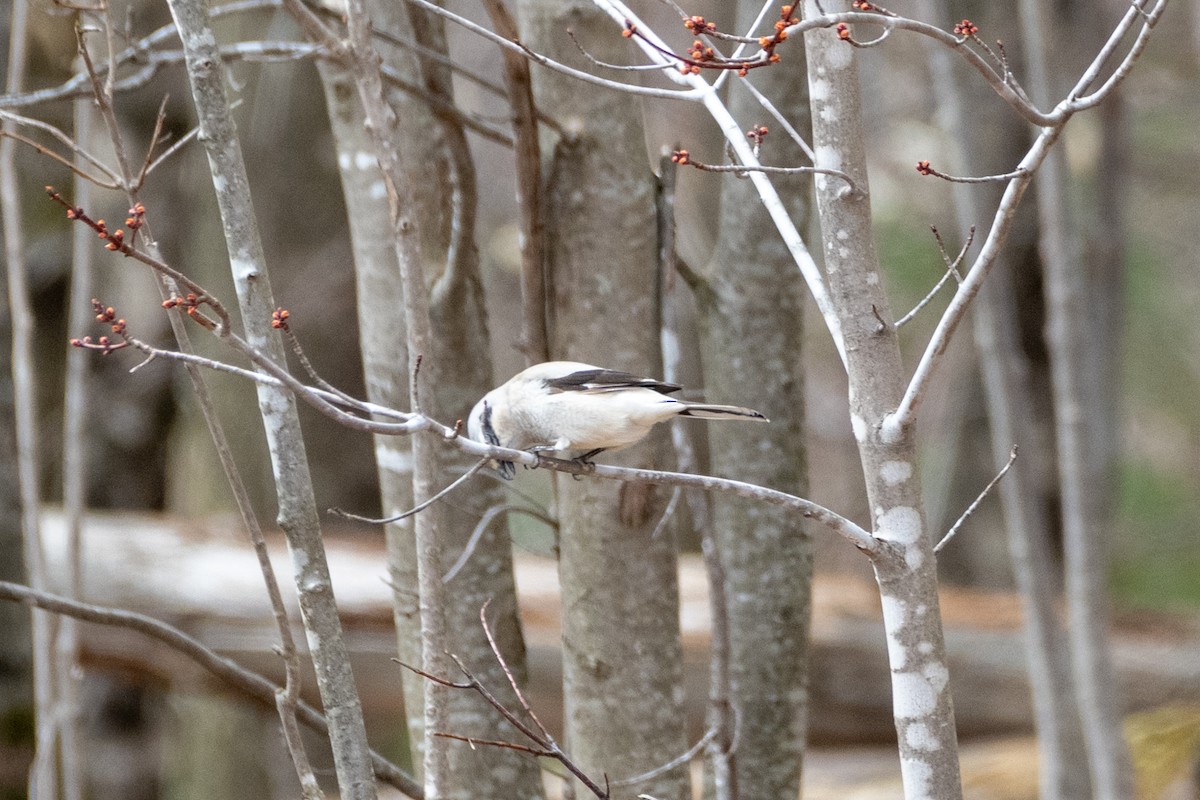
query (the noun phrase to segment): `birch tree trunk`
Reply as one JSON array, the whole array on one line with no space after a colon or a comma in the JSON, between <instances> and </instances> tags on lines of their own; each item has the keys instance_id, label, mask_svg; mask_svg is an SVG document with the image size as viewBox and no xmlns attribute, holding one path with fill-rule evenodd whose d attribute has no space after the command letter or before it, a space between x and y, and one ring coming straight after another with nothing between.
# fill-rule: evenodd
<instances>
[{"instance_id":1,"label":"birch tree trunk","mask_svg":"<svg viewBox=\"0 0 1200 800\"><path fill-rule=\"evenodd\" d=\"M278 521L287 538L293 562L294 578L322 701L325 709L341 796L373 800L376 793L362 713L336 608L294 397L285 390L260 384L257 389L259 406L267 436L278 499ZM226 242L247 341L280 365L286 362L281 340L271 327L271 314L275 307L236 131L225 94L223 65L208 18L207 6L196 0L175 0L169 5L184 47L188 76L224 226Z\"/></svg>"},{"instance_id":2,"label":"birch tree trunk","mask_svg":"<svg viewBox=\"0 0 1200 800\"><path fill-rule=\"evenodd\" d=\"M389 99L398 110L398 134L405 143L400 159L412 185L424 188L414 198L425 275L435 275L430 310L435 339L423 373L440 414L449 419L465 418L476 399L492 387L486 319L479 288L478 257L474 239L474 170L462 130L451 121L437 118L425 100L394 91ZM321 68L334 130L355 251L360 331L370 399L398 409L408 406L407 346L403 334L403 299L387 208L374 198L370 188L382 179L377 162L359 157L373 148L351 74L332 65ZM467 562L447 588L446 605L449 648L504 701L515 707L515 700L479 622L479 609L490 599L490 617L504 658L519 677L524 675L524 646L517 618L510 543L502 528L493 527L480 538ZM522 753L450 743L450 797L537 797L543 792L537 764ZM411 518L387 525L390 577L396 590L395 612L401 661L420 664L416 563ZM412 449L407 438L376 437L376 452L385 516L412 507ZM450 732L482 739L517 738L506 722L473 693L453 693L448 696ZM440 27L418 13L391 2L371 5L373 27L444 51ZM448 78L406 51L380 45L385 64L414 80L423 73L427 90L451 102ZM479 514L446 507L442 522L447 564L458 560ZM406 706L414 760L420 764L425 744L422 714L425 679L405 675ZM477 490L472 500L477 510L499 503L499 488L486 486ZM451 471L466 469L472 460L449 454L445 460ZM428 133L439 126L444 132L439 138Z\"/></svg>"},{"instance_id":3,"label":"birch tree trunk","mask_svg":"<svg viewBox=\"0 0 1200 800\"><path fill-rule=\"evenodd\" d=\"M716 402L734 402L762 411L773 423L762 426L714 425L708 427L713 473L805 496L807 488L804 439L804 390L802 360L804 282L750 181L723 175L716 245L697 285L706 395ZM731 698L737 721L736 798L793 798L799 793L807 708L807 647L811 613L812 559L809 538L797 515L780 508L718 495L712 497L713 522L726 577L730 640ZM808 131L808 93L802 69L786 68L757 71L752 82L805 137ZM741 85L741 80L731 82L730 112L742 122L771 122L763 156L770 164L803 164L803 155ZM779 191L799 228L809 215L810 179L798 176L780 180ZM761 8L759 2L739 2L735 31L747 32Z\"/></svg>"},{"instance_id":4,"label":"birch tree trunk","mask_svg":"<svg viewBox=\"0 0 1200 800\"><path fill-rule=\"evenodd\" d=\"M675 549L670 536L651 537L664 503L658 492L646 485L574 480L559 474L560 574L563 591L563 643L566 743L570 755L594 780L629 778L665 764L685 751ZM654 183L646 163L638 102L620 94L581 90L576 80L540 71L533 76L538 106L549 109L574 137L556 144L547 200L550 239L551 357L584 361L645 374L656 374L659 368ZM592 69L564 33L571 28L600 60L620 60L628 54L622 38L613 36L611 21L584 0L524 0L520 4L523 40L535 49L583 69ZM656 778L614 789L616 798L648 793L661 800L683 800L690 793L687 769L678 767ZM654 462L650 445L603 457L606 462L646 467ZM660 433L649 445L665 443Z\"/></svg>"},{"instance_id":5,"label":"birch tree trunk","mask_svg":"<svg viewBox=\"0 0 1200 800\"><path fill-rule=\"evenodd\" d=\"M924 519L922 492L916 467L915 426L883 429L885 418L898 407L907 385L889 302L882 283L872 231L856 51L829 29L805 33L816 167L844 170L854 183L827 174L815 176L826 276L843 332L849 381L849 412L862 464L874 535L889 545L872 562L880 589L891 670L894 713L905 797L961 798L955 724L937 590L936 565ZM848 2L824 3L829 13L848 10ZM806 16L819 14L815 0L805 2Z\"/></svg>"},{"instance_id":6,"label":"birch tree trunk","mask_svg":"<svg viewBox=\"0 0 1200 800\"><path fill-rule=\"evenodd\" d=\"M1003 255L977 297L973 316L975 337L985 388L995 467L1002 468L1013 445L1020 446L1020 458L999 486L1014 579L1022 598L1026 649L1038 743L1040 796L1045 800L1081 800L1090 795L1087 765L1078 711L1073 697L1066 634L1057 609L1062 582L1053 543L1055 525L1045 498L1047 481L1053 484L1054 451L1048 432L1039 421L1046 416L1036 408L1035 366L1022 346L1015 269L1036 270L1039 266L1035 259L1019 260L1016 232L1010 238L1009 254ZM1001 109L1002 118L986 112L984 103L974 103L984 91L961 79L951 54L942 48L931 48L929 56L943 129L957 132L956 145L944 158L951 173L1005 173L1025 148L1024 143L997 151L993 139L999 126L1013 134L1020 123ZM987 220L1000 195L1000 189L957 184L953 188L959 226L964 231ZM943 0L929 0L930 19L952 18ZM1024 275L1026 284L1038 282L1036 276ZM978 230L976 241L986 238L987 230ZM980 9L994 19L997 11Z\"/></svg>"},{"instance_id":7,"label":"birch tree trunk","mask_svg":"<svg viewBox=\"0 0 1200 800\"><path fill-rule=\"evenodd\" d=\"M1113 448L1107 444L1117 437L1115 406L1106 398L1114 371L1104 363L1113 356L1110 330L1097 331L1094 340L1090 322L1096 297L1084 264L1077 226L1071 215L1065 154L1058 150L1047 157L1036 185L1040 227L1039 249L1046 268L1047 345L1051 355L1051 372L1063 520L1066 602L1073 679L1095 796L1101 800L1129 800L1135 793L1133 771L1121 724L1121 710L1109 646L1107 610L1107 571L1112 533L1110 496L1114 493ZM1019 2L1022 33L1026 39L1032 98L1044 106L1055 94L1047 62L1047 41L1042 34L1051 21L1051 9L1032 0ZM1105 288L1106 295L1119 297L1119 286ZM1113 321L1111 314L1101 314L1106 321Z\"/></svg>"},{"instance_id":8,"label":"birch tree trunk","mask_svg":"<svg viewBox=\"0 0 1200 800\"><path fill-rule=\"evenodd\" d=\"M368 400L394 409L408 406L408 363L402 295L387 206L372 198L371 188L383 181L377 161L367 156L373 147L351 72L332 62L318 62L329 115L347 212L354 263L359 340ZM419 613L417 600L416 549L412 517L384 525L389 583L393 589L393 615L397 639L397 657L405 664L421 663ZM374 449L383 515L390 516L413 507L411 442L407 437L374 436ZM404 669L399 676L403 688L410 756L406 765L420 779L424 741L424 679Z\"/></svg>"}]
</instances>

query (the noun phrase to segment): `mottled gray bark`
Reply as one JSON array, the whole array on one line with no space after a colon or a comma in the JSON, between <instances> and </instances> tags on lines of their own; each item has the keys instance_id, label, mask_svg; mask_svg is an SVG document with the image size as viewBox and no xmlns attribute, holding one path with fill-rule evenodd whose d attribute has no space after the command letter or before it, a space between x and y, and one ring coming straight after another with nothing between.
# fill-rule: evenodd
<instances>
[{"instance_id":1,"label":"mottled gray bark","mask_svg":"<svg viewBox=\"0 0 1200 800\"><path fill-rule=\"evenodd\" d=\"M438 276L432 294L433 351L422 367L423 384L442 418L465 418L476 399L491 387L490 349L478 281L478 258L474 240L474 173L462 132L452 120L438 119L424 100L394 92L390 101L399 109L398 132L405 144L400 160L413 185L424 188L414 196L425 276ZM408 407L407 345L403 335L403 298L387 209L370 191L382 180L371 142L351 74L332 65L321 68L334 129L355 254L360 330L368 390L372 400L396 408ZM446 608L449 649L505 701L516 705L479 622L479 608L491 598L490 617L506 660L523 678L524 650L517 618L509 539L498 526L481 537L467 563L447 589ZM542 792L537 763L520 753L496 748L472 748L462 743L447 743L450 767L449 797L536 797ZM420 663L415 550L411 518L388 525L389 575L396 590L396 615L402 661ZM412 460L409 440L377 436L376 451L385 515L412 507ZM475 694L450 693L448 729L455 734L490 739L513 737L510 727ZM386 3L371 7L373 27L442 48L439 26L424 18L412 25L403 5ZM455 562L475 526L477 514L445 507L442 523L446 564ZM405 676L410 737L418 763L424 748L423 702L425 678ZM418 82L429 67L410 53L380 45L385 62ZM478 511L499 501L498 489L485 483L471 498ZM450 101L446 75L423 76L427 90ZM473 459L447 457L450 473L465 469ZM431 136L429 131L443 126L444 136Z\"/></svg>"},{"instance_id":2,"label":"mottled gray bark","mask_svg":"<svg viewBox=\"0 0 1200 800\"><path fill-rule=\"evenodd\" d=\"M11 373L14 420L16 470L8 480L16 484L19 507L19 525L25 581L34 588L44 589L47 579L41 534L41 498L39 480L41 434L39 428L34 350L35 322L27 272L23 212L15 159L16 140L7 136L0 138L0 197L11 343ZM30 796L58 797L56 758L59 745L57 713L57 678L52 649L57 623L51 615L34 610L32 616L33 705L36 749L28 787ZM12 14L5 87L10 93L21 92L27 69L28 6L20 5ZM2 127L6 133L15 131L15 122L5 120Z\"/></svg>"},{"instance_id":3,"label":"mottled gray bark","mask_svg":"<svg viewBox=\"0 0 1200 800\"><path fill-rule=\"evenodd\" d=\"M875 536L889 546L872 559L880 589L891 670L894 714L905 797L934 797L945 800L962 797L956 735L937 589L936 565L923 513L923 498L916 463L915 426L884 426L885 419L898 407L907 385L889 302L882 283L872 230L856 51L829 29L806 34L814 146L818 166L844 170L855 184L851 187L840 178L818 174L815 180L830 295L841 320L847 358L850 418L860 454ZM824 3L829 12L846 11L848 2ZM806 16L819 13L813 0L805 3Z\"/></svg>"},{"instance_id":4,"label":"mottled gray bark","mask_svg":"<svg viewBox=\"0 0 1200 800\"><path fill-rule=\"evenodd\" d=\"M566 745L571 756L594 780L630 778L670 761L686 749L680 692L681 666L674 546L670 536L651 537L665 500L656 489L640 484L614 485L594 480L576 481L557 475L560 507L560 573L563 590L563 630ZM640 373L655 374L659 370L653 178L646 163L638 103L627 97L610 92L581 91L578 82L544 72L534 74L535 97L574 135L554 148L549 194L551 357L575 359ZM627 52L610 19L582 0L526 0L520 4L523 40L536 49L584 69L590 68L564 32L571 27L599 59L621 60ZM614 797L632 798L643 791L663 800L681 800L689 794L687 769L677 768L654 779L614 789ZM644 467L655 461L652 443L601 460Z\"/></svg>"},{"instance_id":5,"label":"mottled gray bark","mask_svg":"<svg viewBox=\"0 0 1200 800\"><path fill-rule=\"evenodd\" d=\"M1016 267L1036 270L1037 260L1020 261L1011 245L981 290L974 309L974 331L985 389L994 463L1002 468L1014 443L1020 447L1020 458L999 486L1014 580L1022 597L1025 642L1038 743L1040 795L1045 800L1080 800L1089 795L1087 766L1078 714L1072 694L1066 635L1057 610L1061 581L1053 545L1054 525L1045 498L1047 477L1053 482L1053 448L1035 405L1042 392L1036 384L1036 367L1022 345ZM997 129L1012 132L1018 121L979 110L966 114L966 102L980 94L959 77L951 52L933 47L929 54L943 129L958 133L951 151L937 157L955 174L1004 172L1024 147L997 148L993 139ZM961 230L984 224L1000 195L998 188L954 184L955 209ZM931 18L950 18L944 2L930 0ZM1025 275L1025 284L1040 282L1036 276ZM977 240L987 237L987 230L979 230Z\"/></svg>"},{"instance_id":6,"label":"mottled gray bark","mask_svg":"<svg viewBox=\"0 0 1200 800\"><path fill-rule=\"evenodd\" d=\"M772 420L765 426L711 425L708 429L713 474L802 495L807 491L804 439L803 326L804 282L750 181L723 175L716 245L696 287L707 398L756 408ZM786 510L719 495L712 497L713 523L725 569L730 638L731 697L737 720L736 798L794 798L799 791L805 737L807 645L810 619L812 559L808 535L798 516ZM756 71L753 83L799 131L808 132L808 93L803 70L793 68ZM735 80L728 100L730 112L746 127L765 122L770 130L760 155L765 163L790 166L806 163L802 152ZM810 178L798 176L778 180L777 188L799 228L809 215ZM735 30L745 33L760 10L760 2L739 2ZM802 58L800 47L789 50L789 57Z\"/></svg>"},{"instance_id":7,"label":"mottled gray bark","mask_svg":"<svg viewBox=\"0 0 1200 800\"><path fill-rule=\"evenodd\" d=\"M258 385L259 406L267 436L278 497L278 521L286 536L293 557L294 577L322 700L328 719L335 767L342 796L370 800L376 796L361 708L342 635L320 533L320 528L294 397L282 389ZM281 341L271 328L271 314L275 307L254 216L245 169L224 88L224 72L204 3L193 0L176 0L169 5L184 47L189 79L224 227L227 246L247 340L277 363L286 363Z\"/></svg>"},{"instance_id":8,"label":"mottled gray bark","mask_svg":"<svg viewBox=\"0 0 1200 800\"><path fill-rule=\"evenodd\" d=\"M1083 263L1077 223L1072 217L1064 152L1049 154L1036 183L1040 229L1039 249L1046 270L1047 346L1051 356L1051 373L1063 523L1066 599L1071 666L1094 795L1101 800L1129 800L1135 793L1133 770L1121 723L1121 710L1108 638L1107 573L1112 532L1110 497L1115 494L1114 445L1119 435L1115 405L1107 399L1113 388L1115 351L1110 330L1094 331L1093 310L1098 307L1105 322L1113 322L1112 306L1120 307L1120 281L1098 297ZM1045 107L1056 94L1047 63L1049 38L1043 36L1053 17L1045 3L1021 0L1019 8L1032 99Z\"/></svg>"},{"instance_id":9,"label":"mottled gray bark","mask_svg":"<svg viewBox=\"0 0 1200 800\"><path fill-rule=\"evenodd\" d=\"M319 64L347 211L353 255L360 348L368 400L390 408L407 408L409 377L402 294L387 205L373 196L372 189L381 185L382 178L351 71L332 63ZM414 520L410 517L384 526L388 580L393 589L393 615L397 638L397 657L407 665L421 663ZM395 515L413 506L411 440L393 436L374 436L374 449L383 515ZM420 776L424 741L423 709L425 679L405 670L400 676L403 687L412 769Z\"/></svg>"}]
</instances>

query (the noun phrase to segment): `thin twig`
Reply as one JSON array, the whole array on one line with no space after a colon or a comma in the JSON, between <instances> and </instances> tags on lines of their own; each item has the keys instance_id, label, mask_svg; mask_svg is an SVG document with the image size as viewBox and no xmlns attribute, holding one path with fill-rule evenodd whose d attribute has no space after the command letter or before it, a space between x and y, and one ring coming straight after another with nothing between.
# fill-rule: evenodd
<instances>
[{"instance_id":1,"label":"thin twig","mask_svg":"<svg viewBox=\"0 0 1200 800\"><path fill-rule=\"evenodd\" d=\"M479 617L491 650L498 663L501 667L522 708L530 718L537 726L544 738L554 749L558 749L557 743L537 716L524 694L500 648L494 633L487 619L487 610L491 601L490 597L480 608Z\"/></svg>"},{"instance_id":2,"label":"thin twig","mask_svg":"<svg viewBox=\"0 0 1200 800\"><path fill-rule=\"evenodd\" d=\"M442 687L456 689L469 689L477 693L515 728L528 738L540 750L538 754L558 761L600 800L608 800L610 794L593 780L563 751L538 722L538 726L542 733L534 730L501 702L495 695L472 674L457 656L449 655L466 679L465 683L454 682L401 662L396 663ZM509 747L511 743L497 741L494 746ZM510 671L506 668L506 673L512 680ZM482 744L483 740L470 740ZM536 721L536 716L530 715Z\"/></svg>"},{"instance_id":3,"label":"thin twig","mask_svg":"<svg viewBox=\"0 0 1200 800\"><path fill-rule=\"evenodd\" d=\"M716 173L733 173L741 177L754 172L785 175L816 174L828 175L842 179L848 184L851 190L855 190L854 183L845 172L838 170L806 166L788 167L761 165L748 166L737 164L713 165L697 161L685 151L676 151L686 155L678 163L704 171Z\"/></svg>"},{"instance_id":4,"label":"thin twig","mask_svg":"<svg viewBox=\"0 0 1200 800\"><path fill-rule=\"evenodd\" d=\"M657 540L663 533L666 529L667 525L674 515L682 496L682 488L677 486L673 488L671 496L651 535L651 540Z\"/></svg>"},{"instance_id":5,"label":"thin twig","mask_svg":"<svg viewBox=\"0 0 1200 800\"><path fill-rule=\"evenodd\" d=\"M916 169L921 175L938 177L949 182L971 184L996 183L1006 182L1023 176L1024 168L1020 167L1008 173L985 176L956 176L941 172L930 165L929 161L921 161L916 164Z\"/></svg>"},{"instance_id":6,"label":"thin twig","mask_svg":"<svg viewBox=\"0 0 1200 800\"><path fill-rule=\"evenodd\" d=\"M528 507L501 504L493 506L487 509L475 527L464 548L456 561L442 577L443 583L448 583L453 580L469 560L482 537L493 520L502 513L524 513L557 530L557 521L544 512Z\"/></svg>"},{"instance_id":7,"label":"thin twig","mask_svg":"<svg viewBox=\"0 0 1200 800\"><path fill-rule=\"evenodd\" d=\"M148 145L141 169L133 184L133 191L140 190L144 183L154 159L153 158L154 149L161 142L162 132L166 117L166 107L170 95L164 94L156 116L155 126ZM110 69L109 74L114 72Z\"/></svg>"},{"instance_id":8,"label":"thin twig","mask_svg":"<svg viewBox=\"0 0 1200 800\"><path fill-rule=\"evenodd\" d=\"M79 145L78 141L55 126L41 120L27 117L6 111L0 110L0 119L8 120L14 123L39 130L49 134L60 141L78 157L82 158L105 174L108 180L113 185L106 188L115 188L120 179L117 173L109 167L100 159ZM28 139L21 137L13 136L13 138L36 148L41 152L54 158L65 165L69 165L70 161Z\"/></svg>"},{"instance_id":9,"label":"thin twig","mask_svg":"<svg viewBox=\"0 0 1200 800\"><path fill-rule=\"evenodd\" d=\"M610 781L610 785L614 787L629 786L651 780L688 763L694 758L711 742L715 740L719 732L718 728L712 727L691 747L686 751L670 761L644 773L627 778Z\"/></svg>"},{"instance_id":10,"label":"thin twig","mask_svg":"<svg viewBox=\"0 0 1200 800\"><path fill-rule=\"evenodd\" d=\"M329 513L347 519L370 524L390 524L415 515L450 493L464 483L489 462L487 458L478 461L461 476L437 493L410 509L395 515L383 518L371 518L354 514L338 508L329 508Z\"/></svg>"},{"instance_id":11,"label":"thin twig","mask_svg":"<svg viewBox=\"0 0 1200 800\"><path fill-rule=\"evenodd\" d=\"M974 512L998 482L1002 479L1012 466L1018 454L1018 445L1013 445L1007 463L987 485L976 499L972 502L933 550L935 554L941 551L946 544L956 535L964 523Z\"/></svg>"},{"instance_id":12,"label":"thin twig","mask_svg":"<svg viewBox=\"0 0 1200 800\"><path fill-rule=\"evenodd\" d=\"M195 127L165 150L149 164L145 171L146 176L152 173L163 163L172 156L179 152L185 145L197 137L199 133L199 128Z\"/></svg>"},{"instance_id":13,"label":"thin twig","mask_svg":"<svg viewBox=\"0 0 1200 800\"><path fill-rule=\"evenodd\" d=\"M616 71L637 72L661 70L661 64L645 64L629 65L617 64L603 61L597 58L584 48L572 28L567 28L565 32L580 53L590 62L599 67Z\"/></svg>"},{"instance_id":14,"label":"thin twig","mask_svg":"<svg viewBox=\"0 0 1200 800\"><path fill-rule=\"evenodd\" d=\"M18 584L0 581L0 599L24 603L58 614L68 615L88 622L131 629L162 643L184 655L232 687L269 708L275 707L277 693L282 687L217 653L192 636L165 622L136 612L84 603ZM372 750L371 759L376 777L416 800L424 796L422 788L411 776ZM305 701L299 699L296 704L297 716L306 726L321 733L328 731L325 717Z\"/></svg>"},{"instance_id":15,"label":"thin twig","mask_svg":"<svg viewBox=\"0 0 1200 800\"><path fill-rule=\"evenodd\" d=\"M915 317L932 299L946 282L952 277L961 284L962 278L958 270L973 240L975 232L975 226L971 227L966 240L957 257L951 260L945 249L944 244L936 227L930 226L936 239L946 267L946 271L935 285L911 311L895 322L894 327L898 329Z\"/></svg>"}]
</instances>

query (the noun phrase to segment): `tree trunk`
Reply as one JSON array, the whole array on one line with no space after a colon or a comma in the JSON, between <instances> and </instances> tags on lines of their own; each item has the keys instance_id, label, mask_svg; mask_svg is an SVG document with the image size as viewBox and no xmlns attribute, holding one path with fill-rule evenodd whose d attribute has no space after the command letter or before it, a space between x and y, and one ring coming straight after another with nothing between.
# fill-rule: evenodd
<instances>
[{"instance_id":1,"label":"tree trunk","mask_svg":"<svg viewBox=\"0 0 1200 800\"><path fill-rule=\"evenodd\" d=\"M1115 674L1109 650L1107 595L1108 557L1112 534L1110 498L1115 494L1113 441L1120 435L1115 404L1107 399L1114 374L1115 349L1112 330L1093 328L1098 319L1110 324L1120 317L1121 281L1098 290L1084 267L1077 226L1071 214L1065 154L1061 151L1049 155L1036 182L1040 228L1039 250L1046 269L1047 345L1050 355L1056 441L1062 500L1066 601L1070 622L1068 633L1073 681L1095 796L1101 800L1129 800L1135 793L1132 765L1123 734L1119 701L1114 690ZM1019 8L1034 101L1045 107L1056 94L1047 64L1049 40L1042 35L1052 18L1051 9L1032 0L1020 0ZM1119 252L1097 271L1119 271L1120 259Z\"/></svg>"},{"instance_id":2,"label":"tree trunk","mask_svg":"<svg viewBox=\"0 0 1200 800\"><path fill-rule=\"evenodd\" d=\"M1057 528L1048 499L1057 483L1053 473L1054 454L1044 402L1044 361L1036 362L1022 342L1022 308L1016 284L1038 285L1040 265L1033 250L1034 224L1031 218L1010 235L1010 246L979 293L974 311L974 329L986 394L994 464L1002 468L1013 445L1019 446L1020 457L998 488L1004 514L1014 579L1021 595L1024 614L1024 633L1038 743L1040 796L1045 800L1081 800L1089 796L1087 765L1078 713L1073 699L1065 630L1057 612L1062 579L1054 543ZM960 80L952 54L935 47L929 52L943 128L959 132L956 151L944 155L951 173L993 174L1006 172L1025 150L1022 123L1002 108L998 114L985 112L986 104L971 102L985 91L972 89L973 82ZM1000 189L953 184L959 228L983 224L999 199ZM951 18L945 4L934 0L932 19ZM1015 145L997 149L994 137L997 129L1009 132L1003 139ZM1041 324L1037 324L1033 341L1040 342ZM978 230L975 241L985 239L987 230ZM1032 217L1032 208L1021 217Z\"/></svg>"},{"instance_id":3,"label":"tree trunk","mask_svg":"<svg viewBox=\"0 0 1200 800\"><path fill-rule=\"evenodd\" d=\"M269 446L278 499L278 522L286 534L293 557L294 577L323 705L329 721L330 737L341 797L373 800L376 793L360 702L356 691L329 576L305 448L294 397L280 388L258 385L259 408ZM225 230L226 242L247 341L278 364L286 363L281 340L271 327L274 303L237 136L225 94L222 63L209 21L207 7L193 0L173 0L170 8L184 46L189 81Z\"/></svg>"},{"instance_id":4,"label":"tree trunk","mask_svg":"<svg viewBox=\"0 0 1200 800\"><path fill-rule=\"evenodd\" d=\"M686 750L682 715L681 669L675 548L670 536L651 537L664 504L657 491L645 485L572 480L563 474L558 480L563 626L566 746L573 759L596 781L626 779L663 765ZM659 371L654 183L646 163L638 102L619 94L581 90L577 81L551 73L535 72L535 95L574 135L556 146L548 196L550 249L551 356L652 375ZM532 47L583 69L593 69L565 35L570 27L601 60L621 60L629 52L607 16L582 0L525 0L520 4L523 38ZM681 800L690 794L687 769L679 767L655 778L615 789L615 797L633 797L644 792L664 800ZM644 445L603 460L646 467L655 461L651 448ZM650 442L665 445L661 434Z\"/></svg>"},{"instance_id":5,"label":"tree trunk","mask_svg":"<svg viewBox=\"0 0 1200 800\"><path fill-rule=\"evenodd\" d=\"M923 515L923 497L916 466L915 425L896 430L882 423L899 405L907 384L888 298L884 291L872 231L856 52L831 29L806 34L814 148L818 167L842 169L854 183L850 188L842 178L818 174L815 180L830 295L841 321L847 359L850 416L861 459L875 536L889 545L872 562L880 589L891 670L894 714L906 798L936 797L942 800L961 798L956 733L937 590L936 565ZM824 3L827 12L847 11L848 2ZM807 0L805 16L819 14L815 0Z\"/></svg>"},{"instance_id":6,"label":"tree trunk","mask_svg":"<svg viewBox=\"0 0 1200 800\"><path fill-rule=\"evenodd\" d=\"M805 496L807 488L804 440L804 401L802 327L805 287L801 276L749 180L723 175L716 246L697 286L707 399L753 407L772 419L769 426L712 425L708 427L713 473ZM731 697L737 720L736 798L793 798L799 793L807 708L807 649L810 619L812 559L808 535L796 514L783 509L719 495L712 497L713 521L725 573L730 636ZM808 93L801 69L767 69L755 75L755 85L804 136L808 133ZM810 179L798 176L781 179L779 191L799 228L809 215ZM774 123L764 144L764 161L773 164L803 164L803 154ZM746 127L766 119L756 100L735 81L731 83L730 112ZM745 33L761 9L758 2L740 2L735 30Z\"/></svg>"}]
</instances>

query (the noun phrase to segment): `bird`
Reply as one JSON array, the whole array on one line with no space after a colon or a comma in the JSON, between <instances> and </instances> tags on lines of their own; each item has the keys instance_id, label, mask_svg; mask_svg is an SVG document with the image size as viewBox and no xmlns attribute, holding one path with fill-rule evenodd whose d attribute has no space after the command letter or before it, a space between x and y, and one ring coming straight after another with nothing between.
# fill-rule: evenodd
<instances>
[{"instance_id":1,"label":"bird","mask_svg":"<svg viewBox=\"0 0 1200 800\"><path fill-rule=\"evenodd\" d=\"M767 422L766 416L750 408L685 401L669 396L683 388L679 385L574 361L550 361L531 366L483 396L472 409L468 419L468 436L473 440L490 445L529 451L569 451L581 454L574 459L584 464L601 452L630 446L646 437L655 424L677 416L710 419L736 419ZM503 478L512 479L516 472L512 461L499 461L495 465Z\"/></svg>"}]
</instances>

